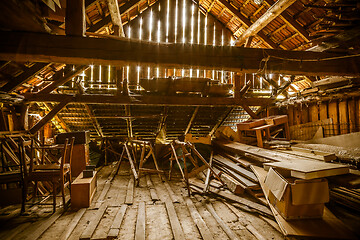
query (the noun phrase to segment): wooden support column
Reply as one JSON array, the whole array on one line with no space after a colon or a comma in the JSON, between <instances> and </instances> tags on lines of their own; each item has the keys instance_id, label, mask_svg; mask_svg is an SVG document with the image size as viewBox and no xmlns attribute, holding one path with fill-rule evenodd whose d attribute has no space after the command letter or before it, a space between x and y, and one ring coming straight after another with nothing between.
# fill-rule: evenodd
<instances>
[{"instance_id":1,"label":"wooden support column","mask_svg":"<svg viewBox=\"0 0 360 240\"><path fill-rule=\"evenodd\" d=\"M328 105L329 118L331 118L333 123L334 136L339 134L339 130L338 111L338 105L336 100L331 102Z\"/></svg>"},{"instance_id":2,"label":"wooden support column","mask_svg":"<svg viewBox=\"0 0 360 240\"><path fill-rule=\"evenodd\" d=\"M59 112L71 101L66 99L65 100L61 102L57 105L44 117L36 124L30 129L30 133L33 134L34 134L38 131L48 122Z\"/></svg>"},{"instance_id":3,"label":"wooden support column","mask_svg":"<svg viewBox=\"0 0 360 240\"><path fill-rule=\"evenodd\" d=\"M123 92L123 86L124 82L123 84L124 79L123 75L124 75L123 67L119 66L116 66L116 86L117 90L116 93L117 95L121 95Z\"/></svg>"},{"instance_id":4,"label":"wooden support column","mask_svg":"<svg viewBox=\"0 0 360 240\"><path fill-rule=\"evenodd\" d=\"M241 82L245 82L245 74L235 74L234 85L234 98L238 99L241 98L240 92L241 88Z\"/></svg>"},{"instance_id":5,"label":"wooden support column","mask_svg":"<svg viewBox=\"0 0 360 240\"><path fill-rule=\"evenodd\" d=\"M262 16L245 31L236 42L236 45L241 45L245 42L247 38L256 34L260 31L268 24L278 16L291 5L297 0L279 0L266 11Z\"/></svg>"},{"instance_id":6,"label":"wooden support column","mask_svg":"<svg viewBox=\"0 0 360 240\"><path fill-rule=\"evenodd\" d=\"M84 104L84 106L88 114L91 119L91 120L93 123L93 125L96 131L100 137L104 137L104 135L102 131L101 127L96 118L93 112L93 111L92 107L87 104Z\"/></svg>"},{"instance_id":7,"label":"wooden support column","mask_svg":"<svg viewBox=\"0 0 360 240\"><path fill-rule=\"evenodd\" d=\"M74 36L78 36L82 37L85 36L86 25L85 14L85 0L67 0L66 3L65 31L66 35Z\"/></svg>"},{"instance_id":8,"label":"wooden support column","mask_svg":"<svg viewBox=\"0 0 360 240\"><path fill-rule=\"evenodd\" d=\"M185 131L184 134L185 135L188 133L195 118L199 109L199 106L197 106L194 111L189 122Z\"/></svg>"},{"instance_id":9,"label":"wooden support column","mask_svg":"<svg viewBox=\"0 0 360 240\"><path fill-rule=\"evenodd\" d=\"M131 118L127 118L126 120L127 124L128 137L131 138L133 138L132 124L132 120ZM131 116L130 106L129 105L125 105L125 112L126 116Z\"/></svg>"}]
</instances>

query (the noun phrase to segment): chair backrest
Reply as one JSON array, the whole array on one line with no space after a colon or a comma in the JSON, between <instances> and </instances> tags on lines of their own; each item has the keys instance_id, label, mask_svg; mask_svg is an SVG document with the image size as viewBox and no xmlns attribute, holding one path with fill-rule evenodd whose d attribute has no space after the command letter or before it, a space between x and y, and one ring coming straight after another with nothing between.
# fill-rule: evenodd
<instances>
[{"instance_id":1,"label":"chair backrest","mask_svg":"<svg viewBox=\"0 0 360 240\"><path fill-rule=\"evenodd\" d=\"M68 147L69 149L68 139L66 139L64 143L64 147L63 152L61 158L60 165L60 169L63 169L66 159L66 158L68 154Z\"/></svg>"},{"instance_id":2,"label":"chair backrest","mask_svg":"<svg viewBox=\"0 0 360 240\"><path fill-rule=\"evenodd\" d=\"M70 140L70 142L68 152L68 158L66 162L67 163L69 163L71 167L72 156L73 150L73 149L75 138L76 137L72 137Z\"/></svg>"}]
</instances>

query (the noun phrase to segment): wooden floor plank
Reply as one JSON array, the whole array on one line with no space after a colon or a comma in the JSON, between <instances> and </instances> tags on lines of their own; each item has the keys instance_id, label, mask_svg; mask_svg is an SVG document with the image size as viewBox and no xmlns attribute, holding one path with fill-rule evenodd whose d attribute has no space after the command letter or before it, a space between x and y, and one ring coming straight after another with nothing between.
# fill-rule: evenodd
<instances>
[{"instance_id":1,"label":"wooden floor plank","mask_svg":"<svg viewBox=\"0 0 360 240\"><path fill-rule=\"evenodd\" d=\"M99 223L107 208L108 207L104 204L97 210L96 210L97 212L93 219L89 220L90 222L89 224L83 232L80 237L80 240L90 240L91 238L91 237L95 231L95 230Z\"/></svg>"},{"instance_id":2,"label":"wooden floor plank","mask_svg":"<svg viewBox=\"0 0 360 240\"><path fill-rule=\"evenodd\" d=\"M189 197L185 197L185 202L187 206L191 216L194 222L197 226L201 235L204 240L212 240L214 239L208 227L205 222L200 215L191 199Z\"/></svg>"},{"instance_id":3,"label":"wooden floor plank","mask_svg":"<svg viewBox=\"0 0 360 240\"><path fill-rule=\"evenodd\" d=\"M58 209L53 215L44 221L40 222L39 221L38 227L29 234L27 236L25 239L26 240L35 240L39 238L57 219L63 214L64 210L62 209Z\"/></svg>"},{"instance_id":4,"label":"wooden floor plank","mask_svg":"<svg viewBox=\"0 0 360 240\"><path fill-rule=\"evenodd\" d=\"M230 228L218 215L213 207L211 203L207 203L209 204L205 204L205 205L207 209L211 214L224 231L228 236L231 240L240 240L236 233L233 232Z\"/></svg>"},{"instance_id":5,"label":"wooden floor plank","mask_svg":"<svg viewBox=\"0 0 360 240\"><path fill-rule=\"evenodd\" d=\"M125 204L131 205L133 204L134 190L134 180L133 176L130 176L130 178L127 189L125 201Z\"/></svg>"},{"instance_id":6,"label":"wooden floor plank","mask_svg":"<svg viewBox=\"0 0 360 240\"><path fill-rule=\"evenodd\" d=\"M30 223L31 222L26 222L28 223L24 223L11 230L11 231L6 234L6 236L1 236L0 239L7 240L17 239L14 237L21 232L28 227L29 227Z\"/></svg>"},{"instance_id":7,"label":"wooden floor plank","mask_svg":"<svg viewBox=\"0 0 360 240\"><path fill-rule=\"evenodd\" d=\"M117 238L118 234L119 234L120 228L122 223L127 209L127 204L126 206L125 204L121 206L117 212L112 224L112 225L110 228L110 230L107 235L107 239L113 239Z\"/></svg>"},{"instance_id":8,"label":"wooden floor plank","mask_svg":"<svg viewBox=\"0 0 360 240\"><path fill-rule=\"evenodd\" d=\"M266 216L273 217L272 213L267 207L262 205L246 199L242 197L216 189L210 186L209 191L219 196L224 198L238 203L242 205L244 205ZM190 179L189 181L191 185L193 185L203 190L204 184L194 179Z\"/></svg>"},{"instance_id":9,"label":"wooden floor plank","mask_svg":"<svg viewBox=\"0 0 360 240\"><path fill-rule=\"evenodd\" d=\"M146 237L145 231L146 217L145 202L140 202L138 207L138 211L136 225L135 236L135 240L145 240L145 235Z\"/></svg>"},{"instance_id":10,"label":"wooden floor plank","mask_svg":"<svg viewBox=\"0 0 360 240\"><path fill-rule=\"evenodd\" d=\"M64 232L62 234L59 239L62 240L67 240L79 222L81 218L84 214L86 212L86 208L79 209L71 221L66 227Z\"/></svg>"},{"instance_id":11,"label":"wooden floor plank","mask_svg":"<svg viewBox=\"0 0 360 240\"><path fill-rule=\"evenodd\" d=\"M169 219L172 230L173 235L175 240L184 240L185 238L183 230L181 226L175 210L174 206L172 202L166 199L165 204Z\"/></svg>"},{"instance_id":12,"label":"wooden floor plank","mask_svg":"<svg viewBox=\"0 0 360 240\"><path fill-rule=\"evenodd\" d=\"M172 189L171 188L168 182L166 181L163 183L168 192L171 199L173 203L180 203L179 197L177 196L176 195Z\"/></svg>"},{"instance_id":13,"label":"wooden floor plank","mask_svg":"<svg viewBox=\"0 0 360 240\"><path fill-rule=\"evenodd\" d=\"M150 177L149 173L147 176L146 174L146 179L148 189L149 187L150 194L152 201L156 201L160 200L155 189Z\"/></svg>"},{"instance_id":14,"label":"wooden floor plank","mask_svg":"<svg viewBox=\"0 0 360 240\"><path fill-rule=\"evenodd\" d=\"M242 225L244 225L246 229L254 235L256 239L261 240L265 240L268 238L266 238L253 227L251 223L246 220L244 214L243 214L235 207L228 203L224 201L224 203L238 218Z\"/></svg>"}]
</instances>

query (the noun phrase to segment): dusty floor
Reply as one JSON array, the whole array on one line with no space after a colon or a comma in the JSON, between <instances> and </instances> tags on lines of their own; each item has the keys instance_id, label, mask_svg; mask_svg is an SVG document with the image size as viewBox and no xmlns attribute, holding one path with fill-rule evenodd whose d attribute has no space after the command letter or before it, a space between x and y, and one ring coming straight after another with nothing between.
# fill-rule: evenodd
<instances>
[{"instance_id":1,"label":"dusty floor","mask_svg":"<svg viewBox=\"0 0 360 240\"><path fill-rule=\"evenodd\" d=\"M90 239L107 239L112 224L118 211L126 205L126 211L116 239L135 239L137 225L139 221L138 216L140 204L145 204L145 239L156 239L167 240L174 239L174 237L166 202L174 206L176 217L180 223L185 239L203 239L199 225L199 221L204 221L213 239L231 239L216 219L210 208L213 208L222 221L228 226L238 239L284 239L283 235L277 229L277 224L272 220L237 208L222 199L206 198L197 194L190 199L195 208L189 207L187 192L179 178L175 176L170 182L163 182L158 175L151 175L152 188L145 177L141 177L139 185L133 189L133 204L125 204L128 194L128 187L131 176L129 167L127 163L123 163L119 172L111 183L106 195L101 196L106 185L105 183L116 165L104 166L98 174L98 188L90 207L82 210L74 210L70 209L61 215L38 239L67 239L76 240L81 238L84 232L94 221L99 222ZM27 209L26 215L19 217L13 207L2 209L0 216L0 239L36 239L36 231L45 225L46 221L52 216L51 207L42 207L34 206ZM100 221L95 220L100 209L106 209ZM191 214L195 211L199 213L201 220L194 221ZM151 195L151 188L155 189L155 193L160 200L154 201L154 195ZM66 231L75 223L73 231L66 235Z\"/></svg>"}]
</instances>

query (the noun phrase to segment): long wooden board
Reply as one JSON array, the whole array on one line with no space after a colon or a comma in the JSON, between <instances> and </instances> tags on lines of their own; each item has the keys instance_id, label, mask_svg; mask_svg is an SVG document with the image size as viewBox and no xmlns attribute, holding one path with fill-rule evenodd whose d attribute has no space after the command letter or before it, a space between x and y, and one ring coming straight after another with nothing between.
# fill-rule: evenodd
<instances>
[{"instance_id":1,"label":"long wooden board","mask_svg":"<svg viewBox=\"0 0 360 240\"><path fill-rule=\"evenodd\" d=\"M29 234L25 239L28 240L35 240L39 238L64 212L63 209L60 209L55 212L55 213L45 220L39 223L39 224L36 229Z\"/></svg>"},{"instance_id":2,"label":"long wooden board","mask_svg":"<svg viewBox=\"0 0 360 240\"><path fill-rule=\"evenodd\" d=\"M115 217L111 227L107 235L107 239L113 239L117 238L118 235L120 230L121 225L127 209L127 205L123 204L118 210Z\"/></svg>"},{"instance_id":3,"label":"long wooden board","mask_svg":"<svg viewBox=\"0 0 360 240\"><path fill-rule=\"evenodd\" d=\"M80 237L80 240L90 240L91 238L91 237L95 231L95 230L99 223L107 208L107 204L103 204L97 211L93 219L91 219L89 224L83 232Z\"/></svg>"},{"instance_id":4,"label":"long wooden board","mask_svg":"<svg viewBox=\"0 0 360 240\"><path fill-rule=\"evenodd\" d=\"M134 178L131 174L127 189L125 201L125 204L131 205L133 204L134 190Z\"/></svg>"},{"instance_id":5,"label":"long wooden board","mask_svg":"<svg viewBox=\"0 0 360 240\"><path fill-rule=\"evenodd\" d=\"M86 212L86 208L79 209L71 221L66 227L64 232L61 235L59 239L62 240L67 240L77 225L81 218L84 214Z\"/></svg>"},{"instance_id":6,"label":"long wooden board","mask_svg":"<svg viewBox=\"0 0 360 240\"><path fill-rule=\"evenodd\" d=\"M244 205L254 210L255 210L261 214L272 217L272 213L271 212L267 207L257 203L251 201L231 193L227 193L227 192L216 189L210 186L209 191L215 194L224 198L238 203L242 205ZM203 189L204 185L198 181L193 180L195 179L190 179L189 182L190 184L195 186L201 189Z\"/></svg>"},{"instance_id":7,"label":"long wooden board","mask_svg":"<svg viewBox=\"0 0 360 240\"><path fill-rule=\"evenodd\" d=\"M228 159L219 155L215 155L217 156L214 156L214 160L218 160L216 161L218 162L226 166L226 167L231 169L241 175L254 182L256 182L258 181L255 175L251 172L235 164L235 163Z\"/></svg>"},{"instance_id":8,"label":"long wooden board","mask_svg":"<svg viewBox=\"0 0 360 240\"><path fill-rule=\"evenodd\" d=\"M185 202L187 206L191 216L193 220L197 226L201 235L204 240L214 240L214 239L208 227L197 210L194 204L190 198L189 197L185 197Z\"/></svg>"},{"instance_id":9,"label":"long wooden board","mask_svg":"<svg viewBox=\"0 0 360 240\"><path fill-rule=\"evenodd\" d=\"M239 240L239 238L236 233L234 233L231 229L218 215L213 207L211 203L209 203L205 205L207 209L218 223L231 240Z\"/></svg>"},{"instance_id":10,"label":"long wooden board","mask_svg":"<svg viewBox=\"0 0 360 240\"><path fill-rule=\"evenodd\" d=\"M322 219L311 219L291 221L287 221L279 214L275 208L270 205L270 207L281 230L286 237L291 235L296 236L310 237L330 239L357 239L353 233L344 225L344 223L337 218L325 207L324 214ZM269 191L264 183L267 173L263 168L255 166L250 166L258 178L261 186L263 190L267 199Z\"/></svg>"},{"instance_id":11,"label":"long wooden board","mask_svg":"<svg viewBox=\"0 0 360 240\"><path fill-rule=\"evenodd\" d=\"M184 233L178 218L173 204L171 201L167 200L165 200L165 204L169 219L172 230L173 235L175 240L184 240L185 238Z\"/></svg>"},{"instance_id":12,"label":"long wooden board","mask_svg":"<svg viewBox=\"0 0 360 240\"><path fill-rule=\"evenodd\" d=\"M328 163L318 161L304 160L300 160L296 159L296 160L287 161L270 163L265 163L264 166L267 167L272 167L286 169L291 171L291 176L302 179L310 179L326 177L338 175L345 174L349 173L349 168L347 165Z\"/></svg>"},{"instance_id":13,"label":"long wooden board","mask_svg":"<svg viewBox=\"0 0 360 240\"><path fill-rule=\"evenodd\" d=\"M304 179L320 178L323 177L345 174L349 172L349 167L346 165L330 163L321 162L315 160L313 161L308 158L301 157L260 148L247 145L235 142L225 142L215 141L215 144L222 148L231 152L243 154L241 155L250 154L260 157L275 161L274 163L264 163L265 166L269 166L285 168L291 170L291 176Z\"/></svg>"},{"instance_id":14,"label":"long wooden board","mask_svg":"<svg viewBox=\"0 0 360 240\"><path fill-rule=\"evenodd\" d=\"M146 234L145 235L146 221L146 211L145 202L140 202L138 208L137 219L136 223L135 236L135 240L145 240Z\"/></svg>"}]
</instances>

